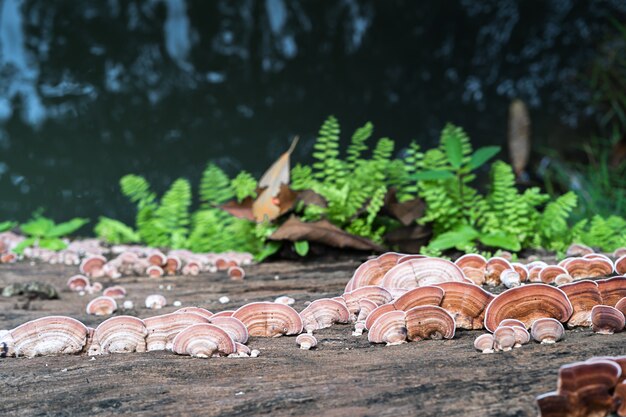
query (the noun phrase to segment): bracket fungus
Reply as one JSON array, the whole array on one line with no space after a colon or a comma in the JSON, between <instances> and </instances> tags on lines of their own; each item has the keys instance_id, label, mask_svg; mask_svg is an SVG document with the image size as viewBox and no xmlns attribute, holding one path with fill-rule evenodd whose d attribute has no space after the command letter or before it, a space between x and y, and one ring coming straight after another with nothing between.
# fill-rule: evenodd
<instances>
[{"instance_id":1,"label":"bracket fungus","mask_svg":"<svg viewBox=\"0 0 626 417\"><path fill-rule=\"evenodd\" d=\"M534 321L531 327L531 333L533 340L534 340L542 344L552 344L561 340L565 334L565 330L561 322L552 318L541 318Z\"/></svg>"},{"instance_id":2,"label":"bracket fungus","mask_svg":"<svg viewBox=\"0 0 626 417\"><path fill-rule=\"evenodd\" d=\"M482 285L485 280L485 272L487 264L487 260L483 256L479 254L465 254L457 259L455 263L463 272L467 278L477 285Z\"/></svg>"},{"instance_id":3,"label":"bracket fungus","mask_svg":"<svg viewBox=\"0 0 626 417\"><path fill-rule=\"evenodd\" d=\"M357 314L359 310L359 301L363 299L367 299L379 305L385 304L391 301L393 298L389 291L380 286L364 286L342 295L346 303L348 310L353 314Z\"/></svg>"},{"instance_id":4,"label":"bracket fungus","mask_svg":"<svg viewBox=\"0 0 626 417\"><path fill-rule=\"evenodd\" d=\"M274 301L274 303L284 304L287 305L291 305L295 304L295 299L291 298L293 297L283 296L278 296Z\"/></svg>"},{"instance_id":5,"label":"bracket fungus","mask_svg":"<svg viewBox=\"0 0 626 417\"><path fill-rule=\"evenodd\" d=\"M303 334L298 335L296 339L296 343L300 346L300 349L305 350L309 350L317 346L317 339L311 334L305 333L301 333Z\"/></svg>"},{"instance_id":6,"label":"bracket fungus","mask_svg":"<svg viewBox=\"0 0 626 417\"><path fill-rule=\"evenodd\" d=\"M486 333L488 334L483 334L479 336L475 339L474 344L475 349L484 353L494 353L494 346L495 342L494 338L492 334Z\"/></svg>"},{"instance_id":7,"label":"bracket fungus","mask_svg":"<svg viewBox=\"0 0 626 417\"><path fill-rule=\"evenodd\" d=\"M13 354L17 357L22 356L30 358L37 356L43 356L63 354L73 354L80 353L86 344L88 331L85 325L78 321L72 318L63 316L49 316L27 322L17 327L9 332L10 337L3 337L2 341L7 344L6 350L8 354ZM8 345L12 342L12 346Z\"/></svg>"},{"instance_id":8,"label":"bracket fungus","mask_svg":"<svg viewBox=\"0 0 626 417\"><path fill-rule=\"evenodd\" d=\"M363 263L356 269L350 282L350 291L361 287L375 285L379 285L387 271L388 271L397 264L402 255L393 252L389 252L378 257L367 261Z\"/></svg>"},{"instance_id":9,"label":"bracket fungus","mask_svg":"<svg viewBox=\"0 0 626 417\"><path fill-rule=\"evenodd\" d=\"M569 328L580 326L587 327L591 325L591 311L594 306L602 304L602 298L600 293L598 284L590 280L582 280L571 283L562 285L559 288L566 294L572 305L573 309L573 313L567 323Z\"/></svg>"},{"instance_id":10,"label":"bracket fungus","mask_svg":"<svg viewBox=\"0 0 626 417\"><path fill-rule=\"evenodd\" d=\"M144 321L136 317L130 316L116 316L106 320L97 326L93 334L93 340L88 352L89 356L116 353L146 352L146 342L147 330Z\"/></svg>"},{"instance_id":11,"label":"bracket fungus","mask_svg":"<svg viewBox=\"0 0 626 417\"><path fill-rule=\"evenodd\" d=\"M501 284L501 275L503 271L508 270L514 270L514 269L510 262L506 259L502 257L491 257L487 262L485 273L485 284L495 286Z\"/></svg>"},{"instance_id":12,"label":"bracket fungus","mask_svg":"<svg viewBox=\"0 0 626 417\"><path fill-rule=\"evenodd\" d=\"M255 302L244 305L237 310L232 316L240 320L248 328L249 336L272 337L276 337L284 335L292 335L301 333L303 328L303 322L299 314L291 307L286 305L269 302Z\"/></svg>"},{"instance_id":13,"label":"bracket fungus","mask_svg":"<svg viewBox=\"0 0 626 417\"><path fill-rule=\"evenodd\" d=\"M621 312L626 315L626 297L625 297L621 299L615 304L615 308Z\"/></svg>"},{"instance_id":14,"label":"bracket fungus","mask_svg":"<svg viewBox=\"0 0 626 417\"><path fill-rule=\"evenodd\" d=\"M160 309L166 306L167 302L166 298L162 295L158 294L154 294L147 296L145 300L145 304L146 308L153 309Z\"/></svg>"},{"instance_id":15,"label":"bracket fungus","mask_svg":"<svg viewBox=\"0 0 626 417\"><path fill-rule=\"evenodd\" d=\"M614 264L615 270L619 275L623 275L626 274L626 254L624 254L616 260Z\"/></svg>"},{"instance_id":16,"label":"bracket fungus","mask_svg":"<svg viewBox=\"0 0 626 417\"><path fill-rule=\"evenodd\" d=\"M246 274L245 273L244 269L239 266L232 266L228 268L227 273L227 274L231 280L239 281L244 279Z\"/></svg>"},{"instance_id":17,"label":"bracket fungus","mask_svg":"<svg viewBox=\"0 0 626 417\"><path fill-rule=\"evenodd\" d=\"M614 277L602 280L596 281L602 298L602 304L606 305L613 306L622 298L626 297L626 277L620 276Z\"/></svg>"},{"instance_id":18,"label":"bracket fungus","mask_svg":"<svg viewBox=\"0 0 626 417\"><path fill-rule=\"evenodd\" d=\"M419 287L409 290L394 301L393 302L394 308L397 310L401 310L406 311L417 306L430 305L439 306L444 297L444 290L439 286L427 286ZM466 284L470 286L474 284Z\"/></svg>"},{"instance_id":19,"label":"bracket fungus","mask_svg":"<svg viewBox=\"0 0 626 417\"><path fill-rule=\"evenodd\" d=\"M529 275L529 271L526 265L522 264L518 262L511 263L511 266L512 264L514 270L517 271L520 276L520 282L526 282L528 279Z\"/></svg>"},{"instance_id":20,"label":"bracket fungus","mask_svg":"<svg viewBox=\"0 0 626 417\"><path fill-rule=\"evenodd\" d=\"M603 258L595 258L591 259L587 258L573 258L567 262L564 266L570 276L574 279L593 278L611 275L613 271L613 265L611 261Z\"/></svg>"},{"instance_id":21,"label":"bracket fungus","mask_svg":"<svg viewBox=\"0 0 626 417\"><path fill-rule=\"evenodd\" d=\"M209 322L207 318L192 312L183 312L181 313L173 313L155 316L144 319L144 323L147 330L146 345L147 351L168 350L172 349L173 340L177 334L186 328L194 324Z\"/></svg>"},{"instance_id":22,"label":"bracket fungus","mask_svg":"<svg viewBox=\"0 0 626 417\"><path fill-rule=\"evenodd\" d=\"M529 343L531 336L529 332L526 329L525 325L521 321L513 319L504 319L498 326L505 326L512 327L515 332L516 342L514 347L520 347L525 344Z\"/></svg>"},{"instance_id":23,"label":"bracket fungus","mask_svg":"<svg viewBox=\"0 0 626 417\"><path fill-rule=\"evenodd\" d=\"M234 317L212 317L209 321L210 323L219 327L226 331L231 337L234 341L240 343L244 344L248 341L249 335L247 327L238 319Z\"/></svg>"},{"instance_id":24,"label":"bracket fungus","mask_svg":"<svg viewBox=\"0 0 626 417\"><path fill-rule=\"evenodd\" d=\"M68 279L67 284L68 288L72 291L78 292L83 291L90 285L89 279L83 275L77 274L79 275L75 275Z\"/></svg>"},{"instance_id":25,"label":"bracket fungus","mask_svg":"<svg viewBox=\"0 0 626 417\"><path fill-rule=\"evenodd\" d=\"M208 310L205 309L200 307L191 306L189 307L184 307L179 309L174 312L177 313L194 313L204 317L208 319L212 317L213 313Z\"/></svg>"},{"instance_id":26,"label":"bracket fungus","mask_svg":"<svg viewBox=\"0 0 626 417\"><path fill-rule=\"evenodd\" d=\"M365 321L365 329L370 329L373 324L381 315L391 311L397 311L393 303L389 303L379 306L371 312L368 316Z\"/></svg>"},{"instance_id":27,"label":"bracket fungus","mask_svg":"<svg viewBox=\"0 0 626 417\"><path fill-rule=\"evenodd\" d=\"M233 310L223 310L212 315L212 317L216 318L219 317L230 317L236 312Z\"/></svg>"},{"instance_id":28,"label":"bracket fungus","mask_svg":"<svg viewBox=\"0 0 626 417\"><path fill-rule=\"evenodd\" d=\"M478 286L473 284L462 282L450 282L437 285L444 291L443 299L439 305L451 314L454 318L457 328L468 329L468 330L484 328L484 313L486 308L495 297L494 295Z\"/></svg>"},{"instance_id":29,"label":"bracket fungus","mask_svg":"<svg viewBox=\"0 0 626 417\"><path fill-rule=\"evenodd\" d=\"M574 243L567 248L566 252L566 256L571 257L580 257L589 254L593 254L594 250L588 246L582 244Z\"/></svg>"},{"instance_id":30,"label":"bracket fungus","mask_svg":"<svg viewBox=\"0 0 626 417\"><path fill-rule=\"evenodd\" d=\"M163 276L164 275L164 271L160 266L156 265L151 265L146 269L146 273L149 277L154 278L159 278Z\"/></svg>"},{"instance_id":31,"label":"bracket fungus","mask_svg":"<svg viewBox=\"0 0 626 417\"><path fill-rule=\"evenodd\" d=\"M606 334L611 334L621 332L624 328L625 324L625 318L623 313L617 309L613 307L605 305L597 305L592 308L591 316L592 328L595 333Z\"/></svg>"},{"instance_id":32,"label":"bracket fungus","mask_svg":"<svg viewBox=\"0 0 626 417\"><path fill-rule=\"evenodd\" d=\"M124 298L126 295L126 291L124 287L120 286L113 286L106 288L103 292L103 296L111 297L112 298L117 299Z\"/></svg>"},{"instance_id":33,"label":"bracket fungus","mask_svg":"<svg viewBox=\"0 0 626 417\"><path fill-rule=\"evenodd\" d=\"M169 255L166 260L164 267L163 265L164 272L168 274L169 275L174 275L179 271L181 270L182 264L181 258L175 255Z\"/></svg>"},{"instance_id":34,"label":"bracket fungus","mask_svg":"<svg viewBox=\"0 0 626 417\"><path fill-rule=\"evenodd\" d=\"M182 331L174 338L172 350L176 353L182 355L188 355L199 358L208 358L214 356L229 355L238 351L235 342L225 330L213 324L195 324L188 327Z\"/></svg>"},{"instance_id":35,"label":"bracket fungus","mask_svg":"<svg viewBox=\"0 0 626 417\"><path fill-rule=\"evenodd\" d=\"M408 339L412 341L418 340L429 339L437 340L444 339L450 339L454 338L456 325L453 316L441 307L435 306L418 306L406 311L406 326Z\"/></svg>"},{"instance_id":36,"label":"bracket fungus","mask_svg":"<svg viewBox=\"0 0 626 417\"><path fill-rule=\"evenodd\" d=\"M507 288L513 288L517 287L521 285L521 277L517 270L513 269L503 270L500 274L500 280L503 285Z\"/></svg>"},{"instance_id":37,"label":"bracket fungus","mask_svg":"<svg viewBox=\"0 0 626 417\"><path fill-rule=\"evenodd\" d=\"M445 282L467 282L469 281L464 275L463 271L456 265L448 260L437 258L419 258L407 261L397 265L389 270L385 275L381 283L382 286L388 289L397 288L410 289L427 285L434 285Z\"/></svg>"},{"instance_id":38,"label":"bracket fungus","mask_svg":"<svg viewBox=\"0 0 626 417\"><path fill-rule=\"evenodd\" d=\"M543 268L539 273L539 280L545 284L551 284L555 283L556 277L563 274L568 275L568 271L564 268L557 265L550 265Z\"/></svg>"},{"instance_id":39,"label":"bracket fungus","mask_svg":"<svg viewBox=\"0 0 626 417\"><path fill-rule=\"evenodd\" d=\"M516 344L516 333L514 327L510 326L500 326L493 332L494 341L494 345L496 350L505 351L510 351Z\"/></svg>"},{"instance_id":40,"label":"bracket fungus","mask_svg":"<svg viewBox=\"0 0 626 417\"><path fill-rule=\"evenodd\" d=\"M304 329L308 332L329 327L336 323L347 323L350 318L350 313L345 304L333 299L323 298L314 301L305 308L300 314L303 324Z\"/></svg>"},{"instance_id":41,"label":"bracket fungus","mask_svg":"<svg viewBox=\"0 0 626 417\"><path fill-rule=\"evenodd\" d=\"M160 267L165 266L167 263L167 256L161 252L157 250L158 251L153 251L148 257L148 262L152 265Z\"/></svg>"},{"instance_id":42,"label":"bracket fungus","mask_svg":"<svg viewBox=\"0 0 626 417\"><path fill-rule=\"evenodd\" d=\"M103 268L106 262L106 258L100 255L91 255L93 256L86 257L81 263L79 267L80 273L90 277L94 277L98 278L104 276Z\"/></svg>"},{"instance_id":43,"label":"bracket fungus","mask_svg":"<svg viewBox=\"0 0 626 417\"><path fill-rule=\"evenodd\" d=\"M403 311L391 311L380 315L368 330L368 341L372 343L386 343L386 346L406 343L407 333L407 329L405 319L406 313Z\"/></svg>"},{"instance_id":44,"label":"bracket fungus","mask_svg":"<svg viewBox=\"0 0 626 417\"><path fill-rule=\"evenodd\" d=\"M117 304L114 298L107 296L101 296L96 298L95 298L89 302L86 308L86 313L92 315L100 316L109 315L113 313L117 310Z\"/></svg>"}]
</instances>

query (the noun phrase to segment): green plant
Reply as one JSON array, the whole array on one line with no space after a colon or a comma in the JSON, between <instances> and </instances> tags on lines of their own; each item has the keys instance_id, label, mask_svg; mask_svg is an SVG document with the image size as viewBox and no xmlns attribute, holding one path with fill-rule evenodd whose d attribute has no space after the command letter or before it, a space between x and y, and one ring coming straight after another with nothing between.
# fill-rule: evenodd
<instances>
[{"instance_id":1,"label":"green plant","mask_svg":"<svg viewBox=\"0 0 626 417\"><path fill-rule=\"evenodd\" d=\"M97 224L94 229L94 231L97 237L112 244L124 244L140 242L141 239L138 233L125 224L117 220L102 216L101 216Z\"/></svg>"},{"instance_id":2,"label":"green plant","mask_svg":"<svg viewBox=\"0 0 626 417\"><path fill-rule=\"evenodd\" d=\"M11 221L3 221L5 222L0 222L0 232L4 232L9 230L13 228L17 225L17 222Z\"/></svg>"},{"instance_id":3,"label":"green plant","mask_svg":"<svg viewBox=\"0 0 626 417\"><path fill-rule=\"evenodd\" d=\"M23 253L24 249L31 246L39 247L52 250L60 250L65 249L68 245L61 239L73 233L89 222L89 219L79 218L74 218L68 221L57 224L52 220L43 216L41 213L35 213L32 219L27 222L20 225L20 230L28 237L15 247L14 251L19 254Z\"/></svg>"}]
</instances>

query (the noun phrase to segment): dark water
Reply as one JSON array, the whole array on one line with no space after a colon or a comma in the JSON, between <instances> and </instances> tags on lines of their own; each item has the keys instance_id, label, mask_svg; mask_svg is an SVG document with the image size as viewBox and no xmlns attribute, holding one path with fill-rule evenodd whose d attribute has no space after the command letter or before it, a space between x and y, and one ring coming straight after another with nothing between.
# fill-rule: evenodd
<instances>
[{"instance_id":1,"label":"dark water","mask_svg":"<svg viewBox=\"0 0 626 417\"><path fill-rule=\"evenodd\" d=\"M413 138L427 147L436 143L439 130L447 120L465 126L477 144L505 144L507 107L511 99L521 97L530 106L535 144L554 146L587 133L593 123L586 78L590 64L609 35L608 18L625 21L625 1L547 1L479 0L414 1L214 0L118 0L81 2L73 1L0 0L0 218L24 219L40 205L54 218L107 215L127 220L132 217L131 207L118 192L117 179L129 172L145 175L159 192L180 175L196 183L207 161L214 161L232 174L243 168L259 175L283 149L295 133L304 137L293 159L307 162L316 131L328 113L339 117L348 138L353 129L367 120L374 121L377 135L395 138L399 153Z\"/></svg>"}]
</instances>

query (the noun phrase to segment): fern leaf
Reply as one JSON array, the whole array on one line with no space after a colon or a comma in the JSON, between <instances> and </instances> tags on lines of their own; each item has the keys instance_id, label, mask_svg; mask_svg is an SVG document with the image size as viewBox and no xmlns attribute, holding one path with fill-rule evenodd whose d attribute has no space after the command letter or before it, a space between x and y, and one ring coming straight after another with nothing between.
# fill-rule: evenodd
<instances>
[{"instance_id":1,"label":"fern leaf","mask_svg":"<svg viewBox=\"0 0 626 417\"><path fill-rule=\"evenodd\" d=\"M228 176L215 164L209 163L203 173L200 184L199 191L200 200L202 204L203 208L221 205L234 197L234 192L231 186Z\"/></svg>"}]
</instances>

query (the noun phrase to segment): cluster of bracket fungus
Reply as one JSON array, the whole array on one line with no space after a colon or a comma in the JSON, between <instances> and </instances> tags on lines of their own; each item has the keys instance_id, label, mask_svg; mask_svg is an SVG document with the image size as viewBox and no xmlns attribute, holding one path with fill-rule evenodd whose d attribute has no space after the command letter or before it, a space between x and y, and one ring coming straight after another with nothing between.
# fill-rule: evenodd
<instances>
[{"instance_id":1,"label":"cluster of bracket fungus","mask_svg":"<svg viewBox=\"0 0 626 417\"><path fill-rule=\"evenodd\" d=\"M618 416L626 416L626 356L618 357L596 357L583 362L574 363L562 366L559 371L556 391L551 392L538 396L536 400L540 417L605 416L615 412Z\"/></svg>"}]
</instances>

